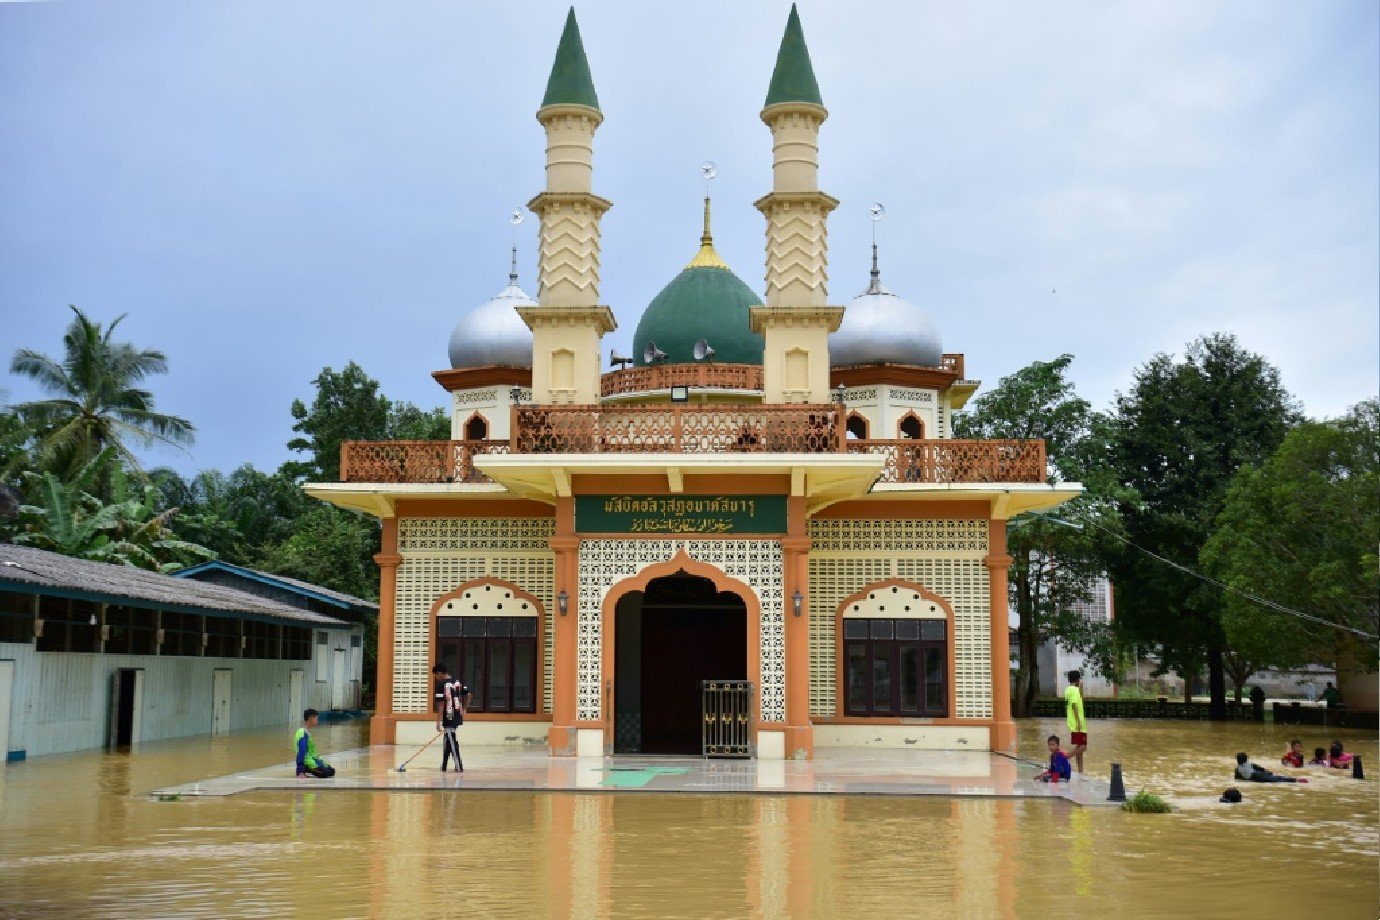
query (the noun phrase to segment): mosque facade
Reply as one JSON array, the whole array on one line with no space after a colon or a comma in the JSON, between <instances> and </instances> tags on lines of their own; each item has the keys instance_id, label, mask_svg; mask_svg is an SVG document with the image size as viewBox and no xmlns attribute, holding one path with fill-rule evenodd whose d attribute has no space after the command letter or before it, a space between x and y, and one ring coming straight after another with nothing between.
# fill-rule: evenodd
<instances>
[{"instance_id":1,"label":"mosque facade","mask_svg":"<svg viewBox=\"0 0 1380 920\"><path fill-rule=\"evenodd\" d=\"M450 340L450 367L432 375L452 396L452 440L345 443L339 481L306 486L314 496L382 519L380 617L373 743L421 743L433 735L431 666L440 660L475 693L464 731L467 743L546 745L553 755L676 753L799 759L830 745L1008 751L1014 742L1009 687L1006 520L1017 513L1053 507L1080 493L1078 484L1048 484L1043 442L953 439L952 418L977 389L961 354L945 353L932 314L883 286L874 249L870 284L845 306L828 298L826 221L839 202L818 187L819 130L827 117L797 12L792 7L761 114L771 139L772 188L754 204L766 222L765 290L759 294L736 275L713 248L708 198L699 250L646 308L636 326L633 354L604 368L603 336L617 327L612 309L600 302L600 219L613 204L594 192L593 137L604 119L572 9L536 116L546 133L546 187L527 206L540 219L538 296L524 294L515 272L498 296L461 317Z\"/></svg>"}]
</instances>

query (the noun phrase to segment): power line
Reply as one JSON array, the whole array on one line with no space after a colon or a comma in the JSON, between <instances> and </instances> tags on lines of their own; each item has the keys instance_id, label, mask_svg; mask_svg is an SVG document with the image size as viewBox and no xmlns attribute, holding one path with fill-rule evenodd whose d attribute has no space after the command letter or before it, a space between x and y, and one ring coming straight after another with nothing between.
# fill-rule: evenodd
<instances>
[{"instance_id":1,"label":"power line","mask_svg":"<svg viewBox=\"0 0 1380 920\"><path fill-rule=\"evenodd\" d=\"M1380 641L1380 636L1293 609L1246 591L1234 587L1160 555L1133 542L1122 535L1094 521L1087 521L1095 528L1153 558L1182 572L1226 591L1273 610L1293 616L1331 628L1349 632L1373 641ZM1037 516L1070 528L1081 530L1082 526L1045 514L1033 513Z\"/></svg>"}]
</instances>

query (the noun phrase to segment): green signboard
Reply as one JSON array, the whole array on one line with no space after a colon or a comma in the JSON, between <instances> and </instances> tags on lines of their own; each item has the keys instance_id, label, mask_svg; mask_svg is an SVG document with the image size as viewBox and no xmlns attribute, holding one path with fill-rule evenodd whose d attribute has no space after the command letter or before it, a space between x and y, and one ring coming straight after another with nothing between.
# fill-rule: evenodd
<instances>
[{"instance_id":1,"label":"green signboard","mask_svg":"<svg viewBox=\"0 0 1380 920\"><path fill-rule=\"evenodd\" d=\"M583 533L602 533L700 535L785 533L787 529L787 503L785 495L676 495L654 496L616 495L583 495L575 497L575 529Z\"/></svg>"}]
</instances>

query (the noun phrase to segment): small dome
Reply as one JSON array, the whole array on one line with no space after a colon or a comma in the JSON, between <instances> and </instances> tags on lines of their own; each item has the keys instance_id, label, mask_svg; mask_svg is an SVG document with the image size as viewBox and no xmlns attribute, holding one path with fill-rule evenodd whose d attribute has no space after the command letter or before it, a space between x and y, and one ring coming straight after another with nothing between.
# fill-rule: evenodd
<instances>
[{"instance_id":1,"label":"small dome","mask_svg":"<svg viewBox=\"0 0 1380 920\"><path fill-rule=\"evenodd\" d=\"M764 340L750 329L749 307L763 303L762 299L731 271L714 250L708 227L708 202L706 198L705 229L698 254L650 303L639 320L634 336L634 358L639 365L649 342L667 354L667 363L694 363L693 347L703 337L715 351L714 360L719 363L762 364Z\"/></svg>"},{"instance_id":2,"label":"small dome","mask_svg":"<svg viewBox=\"0 0 1380 920\"><path fill-rule=\"evenodd\" d=\"M515 271L510 277L508 286L492 299L465 314L454 327L449 342L449 356L452 369L491 366L531 367L532 333L514 308L536 304L519 286Z\"/></svg>"},{"instance_id":3,"label":"small dome","mask_svg":"<svg viewBox=\"0 0 1380 920\"><path fill-rule=\"evenodd\" d=\"M830 366L890 363L934 367L942 366L942 341L934 321L927 311L891 293L881 282L874 251L872 280L867 290L847 306L839 329L829 337Z\"/></svg>"}]
</instances>

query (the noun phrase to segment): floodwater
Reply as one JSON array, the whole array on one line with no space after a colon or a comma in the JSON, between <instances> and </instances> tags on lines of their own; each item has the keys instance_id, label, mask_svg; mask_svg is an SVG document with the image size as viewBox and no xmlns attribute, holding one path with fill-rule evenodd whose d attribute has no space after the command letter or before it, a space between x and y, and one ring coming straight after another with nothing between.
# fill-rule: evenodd
<instances>
[{"instance_id":1,"label":"floodwater","mask_svg":"<svg viewBox=\"0 0 1380 920\"><path fill-rule=\"evenodd\" d=\"M1376 917L1380 901L1376 736L1344 731L1347 748L1363 754L1371 779L1311 769L1309 786L1236 784L1230 779L1237 749L1272 767L1290 737L1299 736L1308 750L1332 740L1325 730L1282 726L1093 720L1087 769L1104 777L1112 760L1124 763L1129 787L1164 793L1177 808L1171 815L1135 815L1056 800L470 792L389 793L301 791L158 803L141 792L288 760L288 729L143 745L135 754L98 752L44 757L0 768L0 917L408 917L912 917L1043 917L1066 914L1119 917ZM318 746L325 753L364 744L363 722L319 727ZM1039 719L1020 725L1021 753L1041 757L1044 736L1064 726ZM1217 796L1228 785L1241 785L1245 803L1219 806Z\"/></svg>"}]
</instances>

